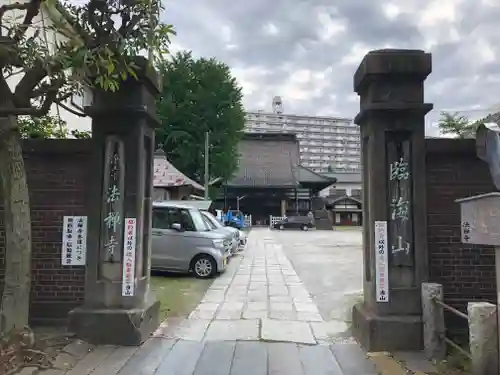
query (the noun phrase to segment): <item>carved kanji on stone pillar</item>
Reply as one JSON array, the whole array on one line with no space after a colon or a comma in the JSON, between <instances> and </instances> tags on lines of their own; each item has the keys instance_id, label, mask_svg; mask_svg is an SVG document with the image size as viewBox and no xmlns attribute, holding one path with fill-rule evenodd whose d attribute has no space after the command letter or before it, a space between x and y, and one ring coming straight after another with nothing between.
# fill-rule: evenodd
<instances>
[{"instance_id":1,"label":"carved kanji on stone pillar","mask_svg":"<svg viewBox=\"0 0 500 375\"><path fill-rule=\"evenodd\" d=\"M353 332L368 351L421 349L422 343L422 331L420 293L420 284L427 279L426 213L425 186L425 114L432 109L432 105L424 103L424 81L431 71L431 55L418 50L375 50L365 56L354 76L354 88L360 97L360 111L355 120L361 129L363 174L364 265L365 269L364 292L364 302L355 306L353 310Z\"/></svg>"},{"instance_id":2,"label":"carved kanji on stone pillar","mask_svg":"<svg viewBox=\"0 0 500 375\"><path fill-rule=\"evenodd\" d=\"M153 166L154 129L159 123L156 113L155 100L159 93L158 77L143 58L138 58L137 63L140 67L137 80L132 78L122 83L118 92L95 91L92 105L85 109L92 118L92 140L94 144L94 155L92 172L93 180L88 182L90 200L88 204L89 216L88 251L86 269L86 284L84 305L70 312L70 330L82 338L94 343L124 345L137 345L146 340L151 332L158 326L159 304L149 288L151 247L152 186Z\"/></svg>"}]
</instances>

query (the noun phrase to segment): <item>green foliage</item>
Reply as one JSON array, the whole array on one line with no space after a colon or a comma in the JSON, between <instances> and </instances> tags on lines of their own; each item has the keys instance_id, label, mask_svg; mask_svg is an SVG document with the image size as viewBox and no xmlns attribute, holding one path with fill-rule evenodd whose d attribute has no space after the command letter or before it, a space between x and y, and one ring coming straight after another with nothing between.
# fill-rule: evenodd
<instances>
[{"instance_id":1,"label":"green foliage","mask_svg":"<svg viewBox=\"0 0 500 375\"><path fill-rule=\"evenodd\" d=\"M157 106L162 125L156 132L158 142L162 144L169 160L181 171L195 180L202 181L204 177L204 165L205 133L210 131L210 178L221 177L225 179L231 178L236 169L239 157L237 147L243 133L245 114L242 102L242 91L227 65L214 59L194 59L190 52L181 52L162 65L161 70L163 81L163 92Z\"/></svg>"},{"instance_id":2,"label":"green foliage","mask_svg":"<svg viewBox=\"0 0 500 375\"><path fill-rule=\"evenodd\" d=\"M67 127L67 123L58 116L45 115L40 117L22 116L18 116L18 125L21 138L38 139L64 139L71 136L77 139L87 139L91 138L91 132L75 130L68 131Z\"/></svg>"},{"instance_id":3,"label":"green foliage","mask_svg":"<svg viewBox=\"0 0 500 375\"><path fill-rule=\"evenodd\" d=\"M46 115L41 117L21 116L18 119L18 125L20 134L22 138L67 138L67 126L66 122L57 116Z\"/></svg>"},{"instance_id":4,"label":"green foliage","mask_svg":"<svg viewBox=\"0 0 500 375\"><path fill-rule=\"evenodd\" d=\"M70 133L74 138L79 139L90 139L92 136L90 131L84 131L72 130Z\"/></svg>"},{"instance_id":5,"label":"green foliage","mask_svg":"<svg viewBox=\"0 0 500 375\"><path fill-rule=\"evenodd\" d=\"M132 77L137 78L136 72L138 67L134 58L145 51L150 51L151 63L156 66L163 61L163 56L169 53L170 36L175 34L172 25L160 24L159 17L160 11L164 9L160 0L134 0L130 1L114 0L103 1L97 0L91 0L81 5L77 5L71 1L66 0L56 8L63 16L61 23L55 22L53 28L59 33L67 22L76 33L78 38L73 37L59 45L63 64L71 70L71 76L76 82L89 81L93 85L111 91L117 91L120 81ZM117 15L120 19L116 28L115 23Z\"/></svg>"},{"instance_id":6,"label":"green foliage","mask_svg":"<svg viewBox=\"0 0 500 375\"><path fill-rule=\"evenodd\" d=\"M479 121L471 122L466 116L460 115L458 113L454 113L442 112L438 125L441 131L445 134L450 134L456 136L461 139L470 138L475 138L477 127L483 122Z\"/></svg>"},{"instance_id":7,"label":"green foliage","mask_svg":"<svg viewBox=\"0 0 500 375\"><path fill-rule=\"evenodd\" d=\"M22 116L20 115L45 116L54 103L64 104L74 95L82 92L84 87L95 87L115 92L119 87L120 82L130 77L137 78L138 67L137 56L149 50L153 66L158 66L163 60L163 56L167 53L171 35L175 34L172 26L160 23L159 17L162 6L160 0L131 0L127 1L115 0L90 0L82 2L51 0L28 0L27 2L15 3L3 6L0 16L2 43L0 43L0 63L3 80L18 74L21 79L11 94L2 92L10 89L5 85L0 85L2 97L12 97L11 102L0 108L0 115ZM43 12L49 16L42 22L33 22L35 18L42 10L43 5ZM13 14L20 11L20 16Z\"/></svg>"}]
</instances>

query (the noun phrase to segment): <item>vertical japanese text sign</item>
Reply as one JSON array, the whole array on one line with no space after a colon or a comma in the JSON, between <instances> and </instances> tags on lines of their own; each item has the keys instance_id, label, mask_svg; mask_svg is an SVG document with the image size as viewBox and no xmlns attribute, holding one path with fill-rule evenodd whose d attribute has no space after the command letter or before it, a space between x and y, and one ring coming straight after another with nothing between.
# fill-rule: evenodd
<instances>
[{"instance_id":1,"label":"vertical japanese text sign","mask_svg":"<svg viewBox=\"0 0 500 375\"><path fill-rule=\"evenodd\" d=\"M376 287L376 294L377 302L389 302L389 289L388 280L389 280L388 267L387 221L375 221L374 225L375 253L375 271L376 275L375 279Z\"/></svg>"},{"instance_id":2,"label":"vertical japanese text sign","mask_svg":"<svg viewBox=\"0 0 500 375\"><path fill-rule=\"evenodd\" d=\"M104 176L102 210L103 229L102 234L102 247L105 251L101 258L104 262L112 263L119 262L122 256L121 251L123 221L123 200L124 178L124 146L122 141L115 136L107 136L106 141L105 161Z\"/></svg>"},{"instance_id":3,"label":"vertical japanese text sign","mask_svg":"<svg viewBox=\"0 0 500 375\"><path fill-rule=\"evenodd\" d=\"M124 245L124 252L122 280L122 296L134 296L135 292L135 278L136 256L136 226L137 222L136 218L125 218Z\"/></svg>"},{"instance_id":4,"label":"vertical japanese text sign","mask_svg":"<svg viewBox=\"0 0 500 375\"><path fill-rule=\"evenodd\" d=\"M412 205L412 187L411 162L410 158L411 152L411 134L408 132L389 132L387 144L387 156L389 164L388 169L388 198L390 207L389 210L389 228L388 232L391 255L391 264L395 266L413 266L413 256L412 252L413 242L413 224L411 215Z\"/></svg>"},{"instance_id":5,"label":"vertical japanese text sign","mask_svg":"<svg viewBox=\"0 0 500 375\"><path fill-rule=\"evenodd\" d=\"M77 266L85 265L86 263L87 227L87 216L64 216L63 221L61 261L62 265Z\"/></svg>"}]
</instances>

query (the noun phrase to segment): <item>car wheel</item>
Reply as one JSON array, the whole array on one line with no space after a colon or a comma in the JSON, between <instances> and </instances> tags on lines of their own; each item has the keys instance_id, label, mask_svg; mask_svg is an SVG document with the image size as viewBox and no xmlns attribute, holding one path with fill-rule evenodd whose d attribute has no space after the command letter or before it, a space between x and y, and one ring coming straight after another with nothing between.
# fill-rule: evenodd
<instances>
[{"instance_id":1,"label":"car wheel","mask_svg":"<svg viewBox=\"0 0 500 375\"><path fill-rule=\"evenodd\" d=\"M282 230L286 229L285 228L284 225L280 225L279 229Z\"/></svg>"},{"instance_id":2,"label":"car wheel","mask_svg":"<svg viewBox=\"0 0 500 375\"><path fill-rule=\"evenodd\" d=\"M199 278L205 279L213 277L217 271L217 265L215 261L211 256L207 255L200 255L193 259L192 264L192 269L196 277Z\"/></svg>"},{"instance_id":3,"label":"car wheel","mask_svg":"<svg viewBox=\"0 0 500 375\"><path fill-rule=\"evenodd\" d=\"M309 229L307 225L303 225L302 228L303 231L307 231Z\"/></svg>"}]
</instances>

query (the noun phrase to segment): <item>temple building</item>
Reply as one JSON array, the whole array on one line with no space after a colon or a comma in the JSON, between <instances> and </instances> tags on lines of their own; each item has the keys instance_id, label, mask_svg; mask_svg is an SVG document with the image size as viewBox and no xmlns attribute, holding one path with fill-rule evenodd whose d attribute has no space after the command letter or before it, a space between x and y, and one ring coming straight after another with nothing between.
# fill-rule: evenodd
<instances>
[{"instance_id":1,"label":"temple building","mask_svg":"<svg viewBox=\"0 0 500 375\"><path fill-rule=\"evenodd\" d=\"M268 225L269 215L278 216L305 215L307 213L324 207L323 201L319 196L320 191L335 183L335 179L324 176L300 165L299 142L294 134L271 133L253 133L245 135L239 145L240 156L238 169L233 178L225 183L217 202L220 208L239 210L246 214L252 215L253 225Z\"/></svg>"},{"instance_id":2,"label":"temple building","mask_svg":"<svg viewBox=\"0 0 500 375\"><path fill-rule=\"evenodd\" d=\"M164 151L160 148L154 152L154 167L153 190L153 199L157 201L170 200L184 200L193 198L203 196L205 188L198 183L185 175L169 162Z\"/></svg>"}]
</instances>

